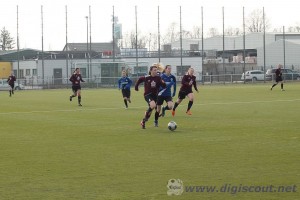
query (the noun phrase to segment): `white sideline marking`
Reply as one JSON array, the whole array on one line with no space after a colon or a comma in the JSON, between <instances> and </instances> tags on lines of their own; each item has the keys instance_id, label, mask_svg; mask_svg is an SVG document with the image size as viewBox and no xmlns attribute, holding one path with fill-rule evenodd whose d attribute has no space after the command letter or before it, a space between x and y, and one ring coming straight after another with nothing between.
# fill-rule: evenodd
<instances>
[{"instance_id":1,"label":"white sideline marking","mask_svg":"<svg viewBox=\"0 0 300 200\"><path fill-rule=\"evenodd\" d=\"M46 113L63 112L68 112L87 111L106 110L114 110L125 109L122 107L123 108L118 107L110 108L92 108L84 109L84 107L80 109L61 110L47 110L33 111L15 112L8 112L0 113L0 115L13 114L27 114L42 113ZM293 99L289 100L279 100L261 101L257 101L239 102L225 102L201 104L193 104L196 105L200 106L213 105L225 105L244 104L263 103L282 102L291 102L300 101L300 99ZM141 106L137 107L131 107L128 109L132 108L134 109L141 108L146 108L146 106Z\"/></svg>"}]
</instances>

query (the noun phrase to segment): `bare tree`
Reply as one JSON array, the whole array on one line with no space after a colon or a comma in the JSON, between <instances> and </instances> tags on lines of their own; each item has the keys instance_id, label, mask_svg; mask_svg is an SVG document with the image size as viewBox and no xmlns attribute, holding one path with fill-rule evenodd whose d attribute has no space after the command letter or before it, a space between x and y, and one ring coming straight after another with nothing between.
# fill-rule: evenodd
<instances>
[{"instance_id":1,"label":"bare tree","mask_svg":"<svg viewBox=\"0 0 300 200\"><path fill-rule=\"evenodd\" d=\"M192 38L198 39L202 37L202 28L199 26L194 26L192 32L191 31Z\"/></svg>"},{"instance_id":2,"label":"bare tree","mask_svg":"<svg viewBox=\"0 0 300 200\"><path fill-rule=\"evenodd\" d=\"M1 31L0 40L0 46L3 51L13 49L14 40L11 36L10 38L10 34L5 28L4 26Z\"/></svg>"},{"instance_id":3,"label":"bare tree","mask_svg":"<svg viewBox=\"0 0 300 200\"><path fill-rule=\"evenodd\" d=\"M208 35L208 37L213 37L219 35L219 33L217 29L218 28L209 28Z\"/></svg>"},{"instance_id":4,"label":"bare tree","mask_svg":"<svg viewBox=\"0 0 300 200\"><path fill-rule=\"evenodd\" d=\"M242 34L242 30L238 29L240 28L235 28L229 27L224 31L225 33L225 35L230 36L238 36Z\"/></svg>"},{"instance_id":5,"label":"bare tree","mask_svg":"<svg viewBox=\"0 0 300 200\"><path fill-rule=\"evenodd\" d=\"M263 11L259 9L257 9L251 12L246 20L246 25L248 32L263 32L264 30L264 26ZM270 27L270 23L269 20L266 16L266 13L265 15L265 28L266 32Z\"/></svg>"}]
</instances>

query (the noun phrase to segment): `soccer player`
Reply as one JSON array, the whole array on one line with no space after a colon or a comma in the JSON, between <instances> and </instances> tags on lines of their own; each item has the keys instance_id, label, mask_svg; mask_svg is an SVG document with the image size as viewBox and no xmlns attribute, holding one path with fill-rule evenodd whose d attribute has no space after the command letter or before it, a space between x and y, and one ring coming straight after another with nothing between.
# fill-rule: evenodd
<instances>
[{"instance_id":1,"label":"soccer player","mask_svg":"<svg viewBox=\"0 0 300 200\"><path fill-rule=\"evenodd\" d=\"M80 73L80 69L78 68L76 68L69 80L72 82L72 89L73 93L74 94L70 95L70 101L72 101L72 98L78 96L78 106L82 106L81 103L81 87L80 82L85 82L82 78L81 74Z\"/></svg>"},{"instance_id":2,"label":"soccer player","mask_svg":"<svg viewBox=\"0 0 300 200\"><path fill-rule=\"evenodd\" d=\"M167 86L166 85L159 75L158 77L157 74L157 66L153 65L150 68L149 75L140 77L137 81L135 85L135 90L138 91L138 86L142 83L144 83L144 98L148 105L149 106L145 113L145 115L141 122L141 125L144 130L145 128L145 124L148 120L150 117L153 109L156 108L157 97L160 86L161 87L165 88Z\"/></svg>"},{"instance_id":3,"label":"soccer player","mask_svg":"<svg viewBox=\"0 0 300 200\"><path fill-rule=\"evenodd\" d=\"M281 85L281 91L285 91L283 88L283 87L282 71L281 70L282 66L280 63L277 67L276 72L275 70L276 83L272 85L273 86L269 89L272 90L280 81Z\"/></svg>"},{"instance_id":4,"label":"soccer player","mask_svg":"<svg viewBox=\"0 0 300 200\"><path fill-rule=\"evenodd\" d=\"M162 110L161 116L164 117L165 115L165 110L170 110L173 108L173 104L172 97L174 97L176 93L176 80L175 76L171 74L171 65L166 65L161 76L162 80L166 83L166 88L160 88L160 91L158 95L157 106L156 112L155 114L156 122L158 118L159 117L156 117L158 114L156 113L160 113L160 110ZM162 105L165 100L167 104L167 105L161 108ZM171 88L173 85L173 91L172 93Z\"/></svg>"},{"instance_id":5,"label":"soccer player","mask_svg":"<svg viewBox=\"0 0 300 200\"><path fill-rule=\"evenodd\" d=\"M126 110L128 108L128 104L127 102L131 103L130 97L131 93L130 89L132 84L132 81L128 76L125 70L123 70L122 73L122 77L119 79L118 84L118 88L122 90L122 93L125 106Z\"/></svg>"},{"instance_id":6,"label":"soccer player","mask_svg":"<svg viewBox=\"0 0 300 200\"><path fill-rule=\"evenodd\" d=\"M14 83L16 80L16 78L14 74L12 72L11 74L8 78L7 81L10 87L9 91L9 95L11 98L12 94L14 94Z\"/></svg>"},{"instance_id":7,"label":"soccer player","mask_svg":"<svg viewBox=\"0 0 300 200\"><path fill-rule=\"evenodd\" d=\"M191 115L192 115L191 111L190 110L193 104L194 99L194 95L192 90L192 86L194 86L194 89L198 92L199 92L197 88L196 81L196 77L192 74L194 74L194 70L191 66L188 70L187 74L183 76L181 83L181 87L178 96L178 98L174 105L172 112L172 116L175 116L175 111L177 107L187 95L189 99L189 101L187 109L186 114Z\"/></svg>"}]
</instances>

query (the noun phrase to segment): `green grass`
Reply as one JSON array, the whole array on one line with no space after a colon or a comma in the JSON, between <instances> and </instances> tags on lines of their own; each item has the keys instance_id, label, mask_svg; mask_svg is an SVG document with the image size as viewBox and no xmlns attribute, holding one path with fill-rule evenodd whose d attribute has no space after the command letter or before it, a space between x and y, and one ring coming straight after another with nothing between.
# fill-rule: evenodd
<instances>
[{"instance_id":1,"label":"green grass","mask_svg":"<svg viewBox=\"0 0 300 200\"><path fill-rule=\"evenodd\" d=\"M200 86L200 94L195 93L195 102L192 108L193 115L188 117L185 113L188 102L186 98L178 108L174 119L167 110L166 117L160 119L158 128L153 127L153 115L146 125L146 129L142 130L139 124L146 108L146 103L143 99L142 90L138 92L132 91L132 101L128 110L124 110L121 94L117 89L82 90L82 107L77 106L76 98L70 103L68 99L71 90L19 91L10 99L7 92L0 92L0 153L0 199L87 199L154 200L177 199L250 199L300 199L299 191L295 192L239 192L235 194L218 192L211 193L205 192L184 192L181 196L171 197L167 196L167 181L172 178L181 179L185 186L215 186L219 188L225 184L249 186L262 186L266 185L283 186L300 185L300 175L299 171L300 161L300 123L299 119L300 105L300 83L286 83L284 93L277 85L272 92L267 84L241 85ZM177 121L178 129L174 132L167 130L167 123L172 120Z\"/></svg>"}]
</instances>

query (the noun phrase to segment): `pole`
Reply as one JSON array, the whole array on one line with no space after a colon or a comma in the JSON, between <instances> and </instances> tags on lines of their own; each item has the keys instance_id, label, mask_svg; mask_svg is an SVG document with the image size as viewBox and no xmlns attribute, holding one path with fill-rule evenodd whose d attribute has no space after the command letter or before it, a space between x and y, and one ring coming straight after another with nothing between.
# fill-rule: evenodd
<instances>
[{"instance_id":1,"label":"pole","mask_svg":"<svg viewBox=\"0 0 300 200\"><path fill-rule=\"evenodd\" d=\"M160 64L161 55L160 40L160 14L159 5L158 7L158 54L159 62Z\"/></svg>"},{"instance_id":2,"label":"pole","mask_svg":"<svg viewBox=\"0 0 300 200\"><path fill-rule=\"evenodd\" d=\"M223 45L222 60L223 66L224 80L224 85L226 80L225 67L225 60L224 56L225 48L225 29L224 14L224 7L222 7L222 11L223 25Z\"/></svg>"},{"instance_id":3,"label":"pole","mask_svg":"<svg viewBox=\"0 0 300 200\"><path fill-rule=\"evenodd\" d=\"M136 44L136 67L138 67L138 38L137 27L138 29L137 20L137 6L135 6L135 17L136 25L135 23L136 27L135 26L136 30L136 42L135 40Z\"/></svg>"},{"instance_id":4,"label":"pole","mask_svg":"<svg viewBox=\"0 0 300 200\"><path fill-rule=\"evenodd\" d=\"M92 52L92 45L91 30L91 6L89 6L89 25L90 29L89 27L90 31L90 41L89 46L90 44L89 49L89 60L90 58L89 62L90 60L89 65L89 73L90 75L88 76L92 78L92 54L91 56Z\"/></svg>"},{"instance_id":5,"label":"pole","mask_svg":"<svg viewBox=\"0 0 300 200\"><path fill-rule=\"evenodd\" d=\"M204 85L203 75L203 71L204 59L204 33L203 28L204 30L204 25L203 21L204 23L203 14L203 7L201 7L201 27L202 31L201 35L202 49L202 56L201 54L202 58L202 72L201 70L202 77L202 81Z\"/></svg>"},{"instance_id":6,"label":"pole","mask_svg":"<svg viewBox=\"0 0 300 200\"><path fill-rule=\"evenodd\" d=\"M87 71L86 74L89 82L89 58L88 54L89 50L89 46L88 41L89 41L88 30L88 16L84 17L86 18L86 26L87 30L86 35L87 35L86 46L87 47L86 51L87 65Z\"/></svg>"},{"instance_id":7,"label":"pole","mask_svg":"<svg viewBox=\"0 0 300 200\"><path fill-rule=\"evenodd\" d=\"M67 16L67 5L65 6L65 10L66 14L65 12L66 16L66 46L65 44L66 48L65 50L66 52L66 76L68 79L69 74L68 76L68 60L69 56L68 51L68 30L67 21L68 23Z\"/></svg>"},{"instance_id":8,"label":"pole","mask_svg":"<svg viewBox=\"0 0 300 200\"><path fill-rule=\"evenodd\" d=\"M246 74L245 73L246 69L245 71L245 19L244 10L244 6L243 9L243 59L244 61L243 66L244 80L244 84L245 82L245 78Z\"/></svg>"},{"instance_id":9,"label":"pole","mask_svg":"<svg viewBox=\"0 0 300 200\"><path fill-rule=\"evenodd\" d=\"M266 81L265 77L266 69L266 52L265 39L266 35L265 34L265 19L264 6L263 9L263 51L264 59L263 63L264 63L263 69L264 73L264 84Z\"/></svg>"},{"instance_id":10,"label":"pole","mask_svg":"<svg viewBox=\"0 0 300 200\"><path fill-rule=\"evenodd\" d=\"M44 84L44 77L45 79L44 74L44 46L43 31L43 6L41 6L41 17L42 25L41 23L42 35L42 80L43 78L42 82L43 80L43 86Z\"/></svg>"},{"instance_id":11,"label":"pole","mask_svg":"<svg viewBox=\"0 0 300 200\"><path fill-rule=\"evenodd\" d=\"M18 84L19 82L19 77L20 79L19 73L20 75L19 70L20 61L19 56L19 20L18 13L19 15L18 10L18 4L17 7L17 54L18 58L17 67L17 74Z\"/></svg>"},{"instance_id":12,"label":"pole","mask_svg":"<svg viewBox=\"0 0 300 200\"><path fill-rule=\"evenodd\" d=\"M182 26L181 11L181 5L180 8L180 54L181 66L181 70L182 68L183 63L182 58L182 50L183 52L182 45Z\"/></svg>"}]
</instances>

